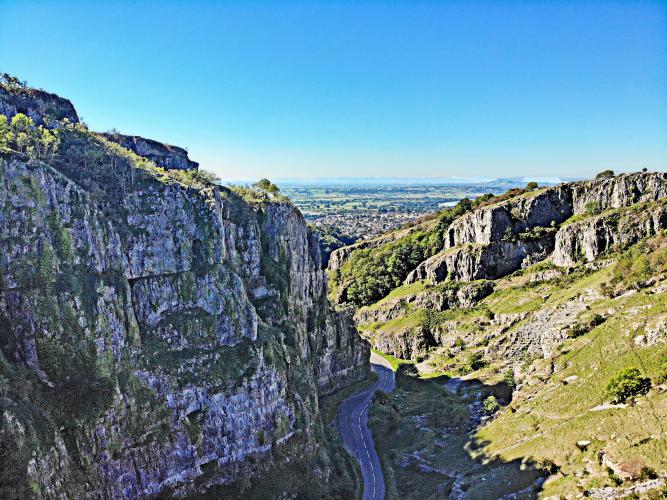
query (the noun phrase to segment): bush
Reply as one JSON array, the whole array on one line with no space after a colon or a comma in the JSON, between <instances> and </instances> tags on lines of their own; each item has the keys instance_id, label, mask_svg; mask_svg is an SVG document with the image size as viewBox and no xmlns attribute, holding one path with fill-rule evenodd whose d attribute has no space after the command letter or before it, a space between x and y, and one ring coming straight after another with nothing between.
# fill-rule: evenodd
<instances>
[{"instance_id":1,"label":"bush","mask_svg":"<svg viewBox=\"0 0 667 500\"><path fill-rule=\"evenodd\" d=\"M516 386L516 381L514 377L514 370L510 369L504 373L503 378L503 382L505 382L510 388L514 389Z\"/></svg>"},{"instance_id":2,"label":"bush","mask_svg":"<svg viewBox=\"0 0 667 500\"><path fill-rule=\"evenodd\" d=\"M600 213L601 211L600 207L598 203L594 201L586 203L585 208L585 213L588 215L596 215Z\"/></svg>"},{"instance_id":3,"label":"bush","mask_svg":"<svg viewBox=\"0 0 667 500\"><path fill-rule=\"evenodd\" d=\"M526 186L526 189L531 191L537 189L538 187L538 183L536 182L528 182Z\"/></svg>"},{"instance_id":4,"label":"bush","mask_svg":"<svg viewBox=\"0 0 667 500\"><path fill-rule=\"evenodd\" d=\"M453 344L453 347L462 348L466 347L466 343L462 337L458 337Z\"/></svg>"},{"instance_id":5,"label":"bush","mask_svg":"<svg viewBox=\"0 0 667 500\"><path fill-rule=\"evenodd\" d=\"M656 377L656 384L660 384L667 383L667 353L666 353L662 355L661 359L661 363L658 375Z\"/></svg>"},{"instance_id":6,"label":"bush","mask_svg":"<svg viewBox=\"0 0 667 500\"><path fill-rule=\"evenodd\" d=\"M633 367L623 370L610 380L607 386L607 393L612 398L612 402L617 403L623 403L634 398L636 396L646 394L649 390L651 386L651 382L649 378L643 377L639 369Z\"/></svg>"},{"instance_id":7,"label":"bush","mask_svg":"<svg viewBox=\"0 0 667 500\"><path fill-rule=\"evenodd\" d=\"M466 368L470 371L475 371L485 367L487 364L486 359L485 361L481 352L469 353L466 364Z\"/></svg>"},{"instance_id":8,"label":"bush","mask_svg":"<svg viewBox=\"0 0 667 500\"><path fill-rule=\"evenodd\" d=\"M485 413L491 415L495 413L500 409L500 405L497 399L494 395L489 395L483 402L483 406Z\"/></svg>"},{"instance_id":9,"label":"bush","mask_svg":"<svg viewBox=\"0 0 667 500\"><path fill-rule=\"evenodd\" d=\"M602 316L596 313L588 322L576 324L569 330L568 336L571 338L577 338L588 333L594 328L605 322L606 319Z\"/></svg>"}]
</instances>

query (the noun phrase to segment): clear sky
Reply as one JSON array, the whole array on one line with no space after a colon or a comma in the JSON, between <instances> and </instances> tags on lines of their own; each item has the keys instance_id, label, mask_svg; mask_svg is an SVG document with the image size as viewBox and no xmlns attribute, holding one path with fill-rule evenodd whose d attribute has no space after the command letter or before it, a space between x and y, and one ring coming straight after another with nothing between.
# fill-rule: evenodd
<instances>
[{"instance_id":1,"label":"clear sky","mask_svg":"<svg viewBox=\"0 0 667 500\"><path fill-rule=\"evenodd\" d=\"M667 1L569 2L379 2L124 2L18 1L0 0L0 70L12 73L31 84L70 98L90 128L103 131L113 128L188 147L191 157L225 178L266 176L272 178L338 176L367 177L508 176L586 176L608 167L622 172L636 169L667 170Z\"/></svg>"}]
</instances>

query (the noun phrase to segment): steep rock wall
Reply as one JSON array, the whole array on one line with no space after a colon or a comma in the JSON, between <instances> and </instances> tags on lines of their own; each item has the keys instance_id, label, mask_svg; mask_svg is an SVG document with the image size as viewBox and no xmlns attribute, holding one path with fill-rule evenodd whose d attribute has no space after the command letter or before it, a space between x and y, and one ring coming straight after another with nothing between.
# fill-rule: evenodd
<instances>
[{"instance_id":1,"label":"steep rock wall","mask_svg":"<svg viewBox=\"0 0 667 500\"><path fill-rule=\"evenodd\" d=\"M230 190L206 184L189 186L164 180L159 174L139 167L133 157L106 146L104 140L80 127L62 127L62 146L50 166L17 154L0 156L0 387L2 467L0 490L5 497L137 497L187 494L247 477L277 462L327 454L327 443L323 442L318 397L364 377L368 371L368 346L358 336L348 316L330 309L317 246L300 213L288 203L250 204ZM300 456L282 456L279 449L297 439ZM313 474L325 481L332 470L314 465Z\"/></svg>"},{"instance_id":2,"label":"steep rock wall","mask_svg":"<svg viewBox=\"0 0 667 500\"><path fill-rule=\"evenodd\" d=\"M625 248L643 239L654 235L662 229L667 228L667 202L656 205L652 204L634 207L629 210L623 210L591 217L571 224L562 228L556 235L555 246L552 259L557 266L569 266L581 261L592 262L605 253L620 248Z\"/></svg>"},{"instance_id":3,"label":"steep rock wall","mask_svg":"<svg viewBox=\"0 0 667 500\"><path fill-rule=\"evenodd\" d=\"M31 117L37 125L55 125L58 121L66 119L74 123L80 121L74 107L70 101L53 94L40 90L31 88L17 87L10 89L0 86L0 114L7 116L10 119L19 112Z\"/></svg>"},{"instance_id":4,"label":"steep rock wall","mask_svg":"<svg viewBox=\"0 0 667 500\"><path fill-rule=\"evenodd\" d=\"M189 170L198 168L199 164L189 159L187 151L185 149L175 146L161 143L157 141L137 136L130 136L117 133L108 133L102 135L106 138L141 156L149 159L162 168L170 169Z\"/></svg>"},{"instance_id":5,"label":"steep rock wall","mask_svg":"<svg viewBox=\"0 0 667 500\"><path fill-rule=\"evenodd\" d=\"M475 210L454 221L449 228L444 250L419 264L405 279L407 284L426 279L436 283L447 280L468 281L479 279L496 279L551 256L555 264L562 266L571 265L582 258L592 261L609 249L626 247L665 228L664 205L647 207L644 212L641 204L653 203L667 196L667 173L635 173L618 175L614 178L565 184ZM572 215L584 219L560 227ZM598 216L586 216L591 212L605 212Z\"/></svg>"}]
</instances>

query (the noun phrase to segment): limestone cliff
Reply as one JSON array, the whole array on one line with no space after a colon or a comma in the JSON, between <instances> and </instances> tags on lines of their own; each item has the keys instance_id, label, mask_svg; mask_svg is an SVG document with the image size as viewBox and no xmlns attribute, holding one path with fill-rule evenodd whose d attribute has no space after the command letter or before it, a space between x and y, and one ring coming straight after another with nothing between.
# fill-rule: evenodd
<instances>
[{"instance_id":1,"label":"limestone cliff","mask_svg":"<svg viewBox=\"0 0 667 500\"><path fill-rule=\"evenodd\" d=\"M652 212L654 208L644 205L667 197L667 173L637 173L620 175L609 179L571 183L549 188L475 210L455 220L449 227L444 249L421 264L407 276L406 283L427 279L437 282L447 279L459 281L472 281L478 279L496 279L552 256L556 265L568 265L582 259L584 254L589 262L615 245L625 247L653 234L667 226L663 208L654 213L636 214L644 209ZM621 209L634 206L633 216L621 214ZM573 216L579 219L576 223L560 226Z\"/></svg>"},{"instance_id":2,"label":"limestone cliff","mask_svg":"<svg viewBox=\"0 0 667 500\"><path fill-rule=\"evenodd\" d=\"M16 85L11 87L4 85L0 85L0 114L5 115L10 119L18 113L22 113L32 118L37 125L45 125L56 126L62 119L73 123L79 121L78 116L71 102L54 94L40 90Z\"/></svg>"},{"instance_id":3,"label":"limestone cliff","mask_svg":"<svg viewBox=\"0 0 667 500\"><path fill-rule=\"evenodd\" d=\"M189 159L187 151L184 149L176 146L164 144L157 141L137 136L130 136L117 133L104 133L104 137L143 157L147 158L154 162L157 166L167 169L177 169L184 170L197 169L199 164Z\"/></svg>"},{"instance_id":4,"label":"limestone cliff","mask_svg":"<svg viewBox=\"0 0 667 500\"><path fill-rule=\"evenodd\" d=\"M317 245L299 212L290 203L256 192L248 202L242 195L211 183L196 171L166 170L78 124L75 112L66 105L53 115L41 114L54 103L67 102L47 94L3 87L0 96L1 113L28 112L37 120L59 127L60 147L47 162L16 153L0 155L0 494L5 498L128 498L192 494L215 485L237 483L277 464L304 461L312 465L312 479L326 488L333 473L330 448L323 438L318 397L367 376L369 347L359 338L349 317L330 308ZM66 116L71 124L56 121Z\"/></svg>"}]
</instances>

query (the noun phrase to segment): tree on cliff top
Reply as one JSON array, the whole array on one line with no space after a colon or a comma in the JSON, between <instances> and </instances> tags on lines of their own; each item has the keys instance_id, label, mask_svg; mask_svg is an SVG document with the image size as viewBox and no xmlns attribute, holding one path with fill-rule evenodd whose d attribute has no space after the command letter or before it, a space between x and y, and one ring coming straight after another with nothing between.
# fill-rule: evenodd
<instances>
[{"instance_id":1,"label":"tree on cliff top","mask_svg":"<svg viewBox=\"0 0 667 500\"><path fill-rule=\"evenodd\" d=\"M596 180L600 180L612 178L616 175L615 174L613 170L608 169L608 170L601 171L601 172L597 174L595 178Z\"/></svg>"},{"instance_id":2,"label":"tree on cliff top","mask_svg":"<svg viewBox=\"0 0 667 500\"><path fill-rule=\"evenodd\" d=\"M269 180L265 178L260 179L260 180L253 184L254 187L267 191L274 194L279 192L279 188Z\"/></svg>"}]
</instances>

